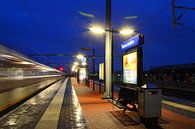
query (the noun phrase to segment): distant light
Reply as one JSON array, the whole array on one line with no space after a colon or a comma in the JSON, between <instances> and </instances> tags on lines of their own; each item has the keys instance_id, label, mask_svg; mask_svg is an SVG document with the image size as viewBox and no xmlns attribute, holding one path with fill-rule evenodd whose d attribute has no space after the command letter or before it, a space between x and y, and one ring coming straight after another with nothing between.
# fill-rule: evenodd
<instances>
[{"instance_id":1,"label":"distant light","mask_svg":"<svg viewBox=\"0 0 195 129\"><path fill-rule=\"evenodd\" d=\"M74 65L73 64L72 68L76 68L78 66Z\"/></svg>"},{"instance_id":2,"label":"distant light","mask_svg":"<svg viewBox=\"0 0 195 129\"><path fill-rule=\"evenodd\" d=\"M102 28L100 27L90 27L89 30L94 33L101 34L102 34L106 31Z\"/></svg>"},{"instance_id":3,"label":"distant light","mask_svg":"<svg viewBox=\"0 0 195 129\"><path fill-rule=\"evenodd\" d=\"M77 65L75 66L79 65L79 62L74 62L74 65Z\"/></svg>"},{"instance_id":4,"label":"distant light","mask_svg":"<svg viewBox=\"0 0 195 129\"><path fill-rule=\"evenodd\" d=\"M75 72L75 68L74 67L70 70L73 72Z\"/></svg>"},{"instance_id":5,"label":"distant light","mask_svg":"<svg viewBox=\"0 0 195 129\"><path fill-rule=\"evenodd\" d=\"M83 59L84 57L84 55L80 54L78 54L77 57L79 59Z\"/></svg>"},{"instance_id":6,"label":"distant light","mask_svg":"<svg viewBox=\"0 0 195 129\"><path fill-rule=\"evenodd\" d=\"M87 61L87 59L85 57L81 59L81 61L82 63Z\"/></svg>"},{"instance_id":7,"label":"distant light","mask_svg":"<svg viewBox=\"0 0 195 129\"><path fill-rule=\"evenodd\" d=\"M77 66L73 65L71 69L72 72L77 72L78 70Z\"/></svg>"},{"instance_id":8,"label":"distant light","mask_svg":"<svg viewBox=\"0 0 195 129\"><path fill-rule=\"evenodd\" d=\"M64 71L64 69L62 66L60 67L59 68L60 71Z\"/></svg>"},{"instance_id":9,"label":"distant light","mask_svg":"<svg viewBox=\"0 0 195 129\"><path fill-rule=\"evenodd\" d=\"M84 62L83 61L82 66L86 66L87 64L88 63Z\"/></svg>"},{"instance_id":10,"label":"distant light","mask_svg":"<svg viewBox=\"0 0 195 129\"><path fill-rule=\"evenodd\" d=\"M79 58L81 62L86 62L87 60L85 56L81 54L78 54L77 56L78 60Z\"/></svg>"},{"instance_id":11,"label":"distant light","mask_svg":"<svg viewBox=\"0 0 195 129\"><path fill-rule=\"evenodd\" d=\"M85 68L80 68L79 75L79 79L81 80L85 80L87 77L87 69Z\"/></svg>"},{"instance_id":12,"label":"distant light","mask_svg":"<svg viewBox=\"0 0 195 129\"><path fill-rule=\"evenodd\" d=\"M131 29L121 29L123 30L119 31L120 34L125 35L130 35L135 31Z\"/></svg>"},{"instance_id":13,"label":"distant light","mask_svg":"<svg viewBox=\"0 0 195 129\"><path fill-rule=\"evenodd\" d=\"M92 18L96 17L92 14L90 14L85 12L79 11L79 14L86 17Z\"/></svg>"}]
</instances>

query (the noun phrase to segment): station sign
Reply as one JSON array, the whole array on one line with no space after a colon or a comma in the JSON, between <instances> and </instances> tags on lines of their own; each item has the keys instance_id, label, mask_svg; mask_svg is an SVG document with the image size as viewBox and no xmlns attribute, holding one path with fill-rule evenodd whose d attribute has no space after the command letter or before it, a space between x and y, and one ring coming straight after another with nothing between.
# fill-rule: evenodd
<instances>
[{"instance_id":1,"label":"station sign","mask_svg":"<svg viewBox=\"0 0 195 129\"><path fill-rule=\"evenodd\" d=\"M142 34L138 34L134 36L129 39L121 44L121 46L122 50L126 50L136 46L141 45L144 43L144 35Z\"/></svg>"}]
</instances>

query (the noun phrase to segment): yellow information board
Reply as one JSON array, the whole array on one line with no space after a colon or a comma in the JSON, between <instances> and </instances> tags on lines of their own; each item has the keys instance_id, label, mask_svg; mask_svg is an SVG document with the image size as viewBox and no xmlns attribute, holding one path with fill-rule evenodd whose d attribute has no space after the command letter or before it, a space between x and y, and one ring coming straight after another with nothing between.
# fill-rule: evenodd
<instances>
[{"instance_id":1,"label":"yellow information board","mask_svg":"<svg viewBox=\"0 0 195 129\"><path fill-rule=\"evenodd\" d=\"M104 63L100 63L102 64L99 64L99 80L104 80Z\"/></svg>"},{"instance_id":2,"label":"yellow information board","mask_svg":"<svg viewBox=\"0 0 195 129\"><path fill-rule=\"evenodd\" d=\"M126 83L133 84L137 84L137 76L138 78L137 73L137 51L133 52L125 55L123 55L123 82Z\"/></svg>"}]
</instances>

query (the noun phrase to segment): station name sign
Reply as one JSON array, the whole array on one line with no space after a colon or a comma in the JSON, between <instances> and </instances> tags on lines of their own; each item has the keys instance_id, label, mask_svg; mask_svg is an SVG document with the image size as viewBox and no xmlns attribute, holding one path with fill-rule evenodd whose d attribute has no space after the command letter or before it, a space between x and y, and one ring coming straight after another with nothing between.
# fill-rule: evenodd
<instances>
[{"instance_id":1,"label":"station name sign","mask_svg":"<svg viewBox=\"0 0 195 129\"><path fill-rule=\"evenodd\" d=\"M134 36L129 39L121 44L122 50L126 50L136 46L141 45L144 43L144 38L143 34L138 34Z\"/></svg>"}]
</instances>

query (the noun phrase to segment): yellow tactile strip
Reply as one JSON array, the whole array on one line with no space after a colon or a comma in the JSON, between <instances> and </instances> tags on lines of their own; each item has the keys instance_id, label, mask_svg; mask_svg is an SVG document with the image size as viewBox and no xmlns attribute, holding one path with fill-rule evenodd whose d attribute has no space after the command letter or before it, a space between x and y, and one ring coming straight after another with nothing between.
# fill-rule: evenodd
<instances>
[{"instance_id":1,"label":"yellow tactile strip","mask_svg":"<svg viewBox=\"0 0 195 129\"><path fill-rule=\"evenodd\" d=\"M47 109L43 115L41 119L38 124L37 123L36 129L56 129L57 127L58 122L59 118L60 111L61 109L62 103L64 96L65 91L67 83L67 80L69 79L66 79L59 90L58 91L56 95L52 101L49 105Z\"/></svg>"},{"instance_id":2,"label":"yellow tactile strip","mask_svg":"<svg viewBox=\"0 0 195 129\"><path fill-rule=\"evenodd\" d=\"M181 104L177 103L164 100L162 100L163 105L164 104L171 105L171 106L185 110L193 112L195 112L195 107L193 107Z\"/></svg>"}]
</instances>

